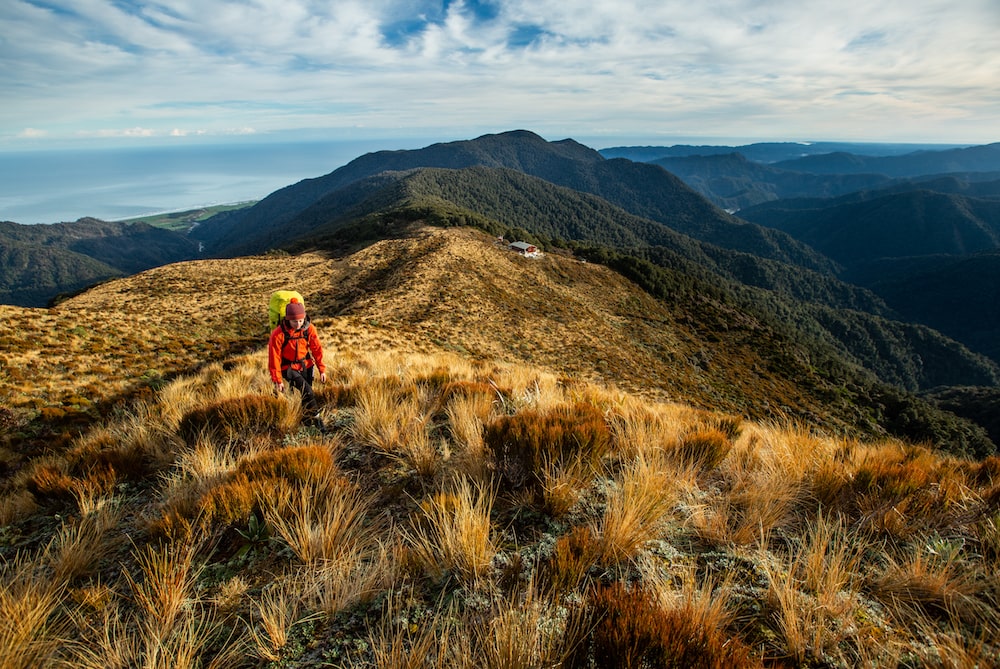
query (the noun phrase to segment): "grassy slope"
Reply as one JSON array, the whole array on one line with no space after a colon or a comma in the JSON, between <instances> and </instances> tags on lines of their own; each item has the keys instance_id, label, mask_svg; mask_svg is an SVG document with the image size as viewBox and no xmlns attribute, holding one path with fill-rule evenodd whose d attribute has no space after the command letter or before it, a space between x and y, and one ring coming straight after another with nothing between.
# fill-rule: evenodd
<instances>
[{"instance_id":1,"label":"grassy slope","mask_svg":"<svg viewBox=\"0 0 1000 669\"><path fill-rule=\"evenodd\" d=\"M747 666L869 665L971 666L997 653L1000 549L1000 467L996 458L971 464L893 441L865 443L778 420L744 422L725 409L722 372L748 374L738 360L718 357L694 370L686 329L611 272L564 258L520 259L468 230L428 230L405 240L380 242L340 262L309 255L184 263L107 284L48 312L24 312L4 350L3 387L7 441L31 412L72 406L69 393L112 399L148 385L140 370L189 371L73 436L51 441L37 458L9 451L0 507L0 652L7 666L35 666L63 659L78 667L117 666L429 666L583 666L646 644L636 662ZM264 305L270 289L292 286L302 291L328 350L330 382L319 389L330 435L299 428L295 399L272 399L260 349L246 356L226 353L263 338ZM41 374L13 379L41 331L64 343L61 356L43 356ZM743 391L764 399L781 392L780 379L747 380ZM129 312L129 327L103 314Z\"/></svg>"}]
</instances>

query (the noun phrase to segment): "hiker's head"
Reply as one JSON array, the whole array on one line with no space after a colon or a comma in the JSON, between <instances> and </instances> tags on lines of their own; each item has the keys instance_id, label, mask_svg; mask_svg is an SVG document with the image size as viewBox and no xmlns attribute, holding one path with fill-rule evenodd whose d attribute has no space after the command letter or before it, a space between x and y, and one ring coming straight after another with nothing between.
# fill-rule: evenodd
<instances>
[{"instance_id":1,"label":"hiker's head","mask_svg":"<svg viewBox=\"0 0 1000 669\"><path fill-rule=\"evenodd\" d=\"M285 313L285 318L291 326L297 329L303 325L305 318L305 312L304 305L297 301L292 301L286 306Z\"/></svg>"}]
</instances>

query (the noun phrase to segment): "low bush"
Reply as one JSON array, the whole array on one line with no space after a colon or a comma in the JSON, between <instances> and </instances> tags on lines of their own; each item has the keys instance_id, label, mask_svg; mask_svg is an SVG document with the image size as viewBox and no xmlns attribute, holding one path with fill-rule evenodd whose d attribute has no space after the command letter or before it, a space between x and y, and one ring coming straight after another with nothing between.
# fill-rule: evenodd
<instances>
[{"instance_id":1,"label":"low bush","mask_svg":"<svg viewBox=\"0 0 1000 669\"><path fill-rule=\"evenodd\" d=\"M686 465L696 466L705 469L714 469L722 462L729 453L732 447L732 442L728 434L719 429L706 428L693 431L683 436L675 448L668 452Z\"/></svg>"},{"instance_id":2,"label":"low bush","mask_svg":"<svg viewBox=\"0 0 1000 669\"><path fill-rule=\"evenodd\" d=\"M592 629L587 643L579 644L566 666L575 668L592 667L596 669L656 667L663 669L735 669L761 666L741 641L732 637L723 629L705 624L683 606L674 609L662 607L653 595L637 586L631 588L619 582L594 588L588 606Z\"/></svg>"},{"instance_id":3,"label":"low bush","mask_svg":"<svg viewBox=\"0 0 1000 669\"><path fill-rule=\"evenodd\" d=\"M220 401L187 413L181 420L178 430L182 438L191 443L203 434L219 434L225 438L231 439L263 433L284 433L292 430L300 420L299 410L296 403L287 401L283 398L263 395L249 395Z\"/></svg>"},{"instance_id":4,"label":"low bush","mask_svg":"<svg viewBox=\"0 0 1000 669\"><path fill-rule=\"evenodd\" d=\"M493 455L500 476L506 486L513 488L539 487L543 481L543 473L546 466L566 464L578 457L595 467L610 450L612 441L609 428L601 412L591 405L578 403L570 406L561 406L549 411L525 410L509 416L503 416L487 424L484 431L484 442Z\"/></svg>"}]
</instances>

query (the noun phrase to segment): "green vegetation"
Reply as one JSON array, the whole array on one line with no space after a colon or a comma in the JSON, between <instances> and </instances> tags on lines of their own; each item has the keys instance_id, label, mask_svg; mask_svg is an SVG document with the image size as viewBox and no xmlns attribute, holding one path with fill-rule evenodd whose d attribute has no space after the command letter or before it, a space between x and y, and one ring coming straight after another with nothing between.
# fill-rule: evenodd
<instances>
[{"instance_id":1,"label":"green vegetation","mask_svg":"<svg viewBox=\"0 0 1000 669\"><path fill-rule=\"evenodd\" d=\"M85 218L75 222L46 225L23 225L0 221L0 302L24 306L43 306L58 294L78 290L88 285L113 277L132 274L154 267L196 257L198 253L198 244L182 234L143 223L108 222Z\"/></svg>"},{"instance_id":2,"label":"green vegetation","mask_svg":"<svg viewBox=\"0 0 1000 669\"><path fill-rule=\"evenodd\" d=\"M240 210L253 206L257 201L248 201L227 205L219 205L189 210L150 215L127 219L123 222L130 223L143 222L152 226L183 233L190 231L194 226L220 213Z\"/></svg>"}]
</instances>

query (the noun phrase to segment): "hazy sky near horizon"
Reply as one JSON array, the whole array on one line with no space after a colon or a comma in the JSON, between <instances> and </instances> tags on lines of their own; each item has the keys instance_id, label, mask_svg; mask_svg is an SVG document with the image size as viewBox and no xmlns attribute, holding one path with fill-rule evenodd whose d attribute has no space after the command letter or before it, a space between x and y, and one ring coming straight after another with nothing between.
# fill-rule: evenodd
<instances>
[{"instance_id":1,"label":"hazy sky near horizon","mask_svg":"<svg viewBox=\"0 0 1000 669\"><path fill-rule=\"evenodd\" d=\"M695 138L725 138L733 141L816 140L988 143L1000 140L1000 0L702 0L464 0L4 0L0 8L0 148L39 146L78 139L160 141L200 136L266 136L286 130L349 137L424 137L445 141L524 127L552 140L571 137L599 148L625 139L668 144Z\"/></svg>"}]
</instances>

